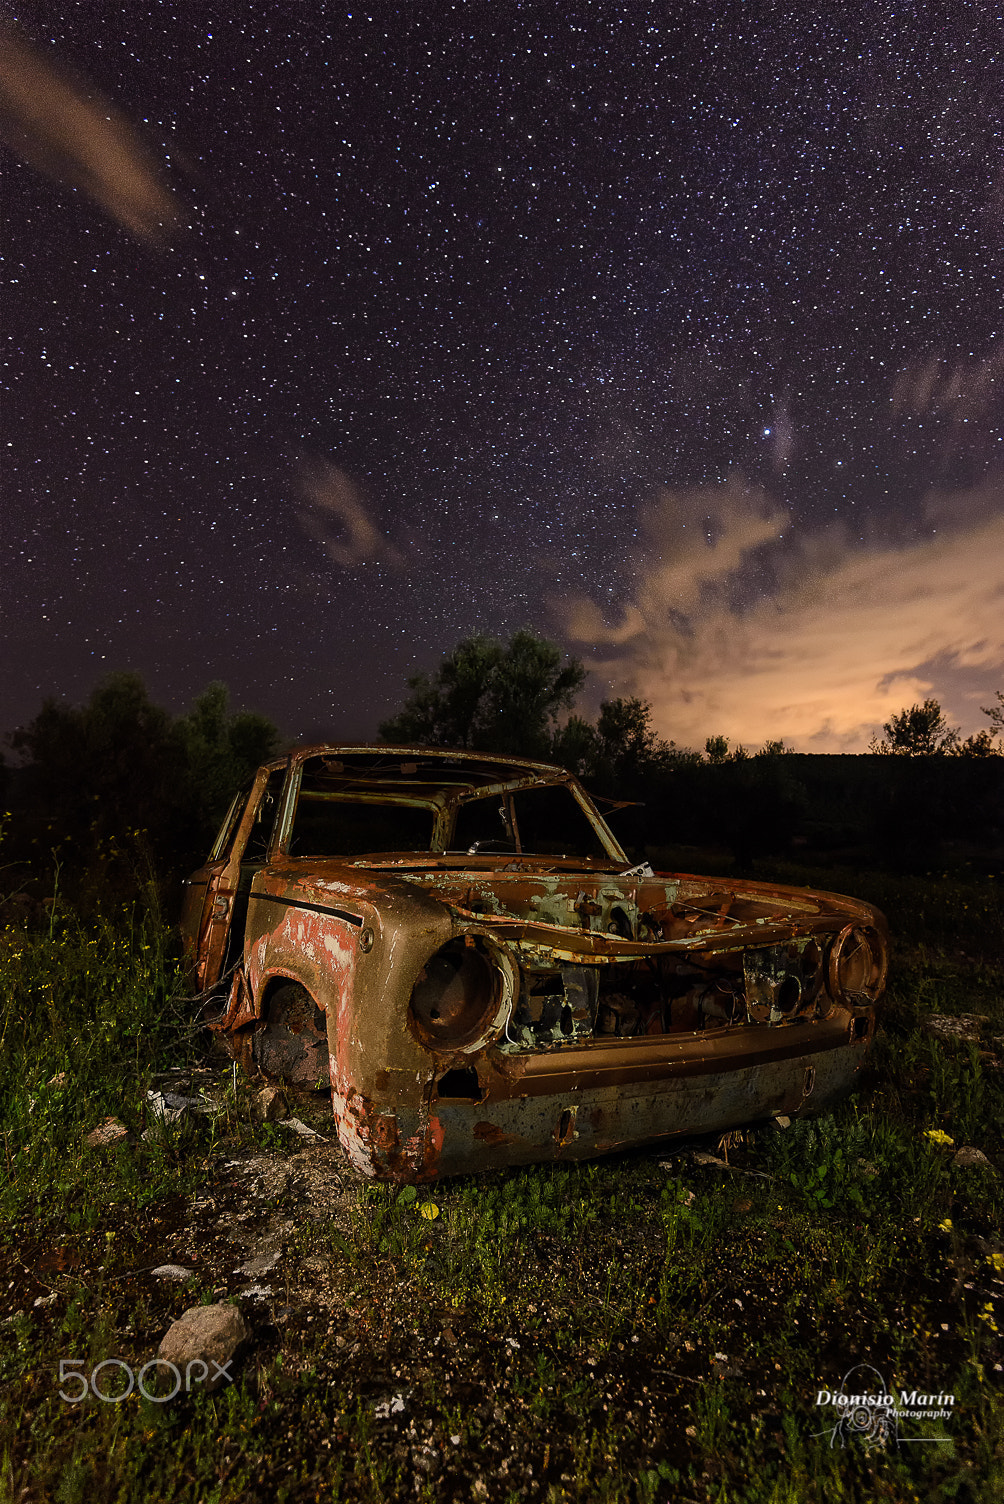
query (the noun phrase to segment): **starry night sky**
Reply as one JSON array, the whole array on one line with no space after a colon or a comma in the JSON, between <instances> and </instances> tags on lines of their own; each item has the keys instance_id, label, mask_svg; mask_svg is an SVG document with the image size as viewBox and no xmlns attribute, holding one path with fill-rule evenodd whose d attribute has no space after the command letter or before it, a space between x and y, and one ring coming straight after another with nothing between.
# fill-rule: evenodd
<instances>
[{"instance_id":1,"label":"starry night sky","mask_svg":"<svg viewBox=\"0 0 1004 1504\"><path fill-rule=\"evenodd\" d=\"M402 701L406 680L474 630L504 635L528 623L581 656L594 671L584 710L611 693L638 693L653 703L660 732L694 746L718 731L751 743L777 734L806 749L861 748L886 714L935 692L969 731L1004 680L1004 254L1004 22L983 4L553 3L211 3L89 0L79 5L8 4L52 103L47 125L6 113L2 173L6 249L3 521L1 730L30 719L48 694L79 702L108 670L140 670L154 698L180 712L212 678L226 681L238 706L271 713L289 737L368 736ZM53 146L54 116L71 124Z\"/></svg>"}]
</instances>

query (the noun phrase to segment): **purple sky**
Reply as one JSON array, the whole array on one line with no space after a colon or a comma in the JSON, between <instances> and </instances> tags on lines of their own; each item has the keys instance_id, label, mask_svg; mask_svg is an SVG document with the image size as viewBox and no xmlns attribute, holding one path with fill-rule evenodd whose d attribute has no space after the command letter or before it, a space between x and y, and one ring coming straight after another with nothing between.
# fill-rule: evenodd
<instances>
[{"instance_id":1,"label":"purple sky","mask_svg":"<svg viewBox=\"0 0 1004 1504\"><path fill-rule=\"evenodd\" d=\"M156 699L179 711L213 678L227 682L237 705L271 713L288 735L367 736L401 701L406 680L468 634L535 626L583 657L594 673L584 709L613 692L650 698L662 733L696 746L715 731L752 743L777 734L805 748L859 747L890 712L934 692L969 731L1004 680L1004 345L1002 339L1004 24L983 5L561 4L95 3L6 7L20 38L0 71L6 240L2 614L6 649L0 684L0 731L32 717L46 694L80 701L107 670L138 669Z\"/></svg>"}]
</instances>

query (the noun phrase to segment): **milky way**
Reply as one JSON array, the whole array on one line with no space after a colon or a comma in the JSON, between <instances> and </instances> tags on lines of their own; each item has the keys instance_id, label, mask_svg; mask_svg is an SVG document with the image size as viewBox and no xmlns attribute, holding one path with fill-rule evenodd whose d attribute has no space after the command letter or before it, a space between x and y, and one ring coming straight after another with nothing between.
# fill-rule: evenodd
<instances>
[{"instance_id":1,"label":"milky way","mask_svg":"<svg viewBox=\"0 0 1004 1504\"><path fill-rule=\"evenodd\" d=\"M107 670L142 671L155 698L179 710L212 678L228 682L237 703L270 712L289 735L367 735L400 702L405 680L469 633L536 626L595 664L593 698L613 690L652 697L663 732L761 734L721 697L737 677L724 628L710 654L706 601L653 598L650 579L667 568L654 522L680 495L709 552L728 546L716 493L744 488L779 536L754 540L733 563L726 626L784 616L797 567L860 580L855 557L898 565L938 616L938 531L957 562L970 541L999 536L1004 427L1001 289L1004 200L1004 24L982 5L484 4L94 4L8 8L53 90L45 120L7 126L2 167L8 265L5 318L2 728L25 721L48 693L79 701ZM1004 679L1004 645L984 623L979 643L964 641L955 635L897 642L861 670L861 685L893 684L860 721L933 686L963 715ZM789 722L795 741L836 722L845 745L858 731L826 705L859 692L836 668L831 644ZM717 725L673 714L680 633L698 641ZM862 636L839 608L833 618L860 660ZM981 601L999 582L982 553Z\"/></svg>"}]
</instances>

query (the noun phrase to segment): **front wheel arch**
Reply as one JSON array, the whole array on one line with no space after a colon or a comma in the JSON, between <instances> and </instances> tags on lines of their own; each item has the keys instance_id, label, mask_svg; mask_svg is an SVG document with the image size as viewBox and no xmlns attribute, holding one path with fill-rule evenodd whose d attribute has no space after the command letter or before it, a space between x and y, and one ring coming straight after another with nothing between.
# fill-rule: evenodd
<instances>
[{"instance_id":1,"label":"front wheel arch","mask_svg":"<svg viewBox=\"0 0 1004 1504\"><path fill-rule=\"evenodd\" d=\"M326 1015L307 990L299 983L280 977L270 983L263 997L259 1019L252 1036L252 1056L257 1067L265 1075L279 1078L293 1085L309 1088L329 1084L329 1071Z\"/></svg>"}]
</instances>

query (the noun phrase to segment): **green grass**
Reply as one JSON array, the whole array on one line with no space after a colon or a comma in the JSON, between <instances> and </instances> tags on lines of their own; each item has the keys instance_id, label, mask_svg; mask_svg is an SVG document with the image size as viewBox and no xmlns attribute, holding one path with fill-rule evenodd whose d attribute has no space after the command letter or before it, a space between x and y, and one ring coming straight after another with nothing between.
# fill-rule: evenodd
<instances>
[{"instance_id":1,"label":"green grass","mask_svg":"<svg viewBox=\"0 0 1004 1504\"><path fill-rule=\"evenodd\" d=\"M107 1116L116 1116L133 1131L141 1126L140 1106L152 1071L185 1050L177 997L181 987L165 951L169 939L155 922L123 920L84 927L72 915L53 915L47 934L0 931L0 1131L7 1170L0 1206L6 1216L28 1211L43 1218L74 1215L85 1224L103 1201L157 1196L160 1177L136 1176L141 1163L126 1151L98 1153L82 1148L83 1137Z\"/></svg>"},{"instance_id":2,"label":"green grass","mask_svg":"<svg viewBox=\"0 0 1004 1504\"><path fill-rule=\"evenodd\" d=\"M331 1150L305 1149L284 1130L251 1120L251 1083L220 1069L215 1089L225 1109L213 1120L184 1121L143 1139L151 1073L203 1059L168 936L149 918L85 926L57 910L46 932L0 931L0 1270L0 1500L49 1501L423 1500L743 1504L932 1499L975 1503L1004 1497L1004 1427L1000 1405L1004 1316L1000 1126L1004 1116L1000 1049L941 1043L921 1030L930 1012L987 1014L986 1038L1004 1033L1004 991L996 890L984 881L846 876L828 886L867 893L885 906L897 937L895 964L869 1082L833 1115L731 1136L728 1171L696 1162L685 1147L622 1154L584 1165L545 1165L403 1191L354 1182ZM196 1302L240 1297L233 1250L218 1227L286 1226L268 1301L248 1304L256 1338L232 1386L158 1405L134 1394L120 1404L60 1400L59 1360L145 1362L173 1317ZM857 1363L872 1363L891 1384L955 1393L952 1420L907 1426L910 1435L940 1435L938 1444L829 1446L834 1414L814 1402ZM341 1198L309 1216L301 1179L318 1156L343 1178ZM109 1114L126 1124L130 1139L112 1150L85 1149L83 1136ZM248 1200L235 1160L278 1173L274 1188ZM142 1271L171 1260L195 1267L186 1287L157 1284ZM958 1169L951 1154L963 1142L983 1149L993 1168ZM404 1409L380 1413L399 1394Z\"/></svg>"}]
</instances>

